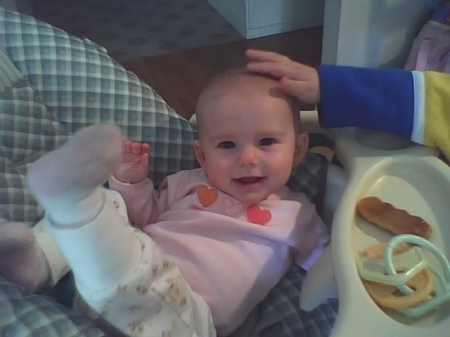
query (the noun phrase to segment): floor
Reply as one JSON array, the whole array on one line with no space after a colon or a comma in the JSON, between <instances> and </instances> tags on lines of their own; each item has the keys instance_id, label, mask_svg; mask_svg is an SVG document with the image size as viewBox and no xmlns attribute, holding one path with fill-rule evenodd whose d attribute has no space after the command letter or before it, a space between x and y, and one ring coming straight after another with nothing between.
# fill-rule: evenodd
<instances>
[{"instance_id":1,"label":"floor","mask_svg":"<svg viewBox=\"0 0 450 337\"><path fill-rule=\"evenodd\" d=\"M206 0L37 0L33 0L34 14L37 18L62 29L76 36L88 38L109 50L110 55L120 62L139 59L143 57L164 55L197 47L215 45L244 39Z\"/></svg>"},{"instance_id":2,"label":"floor","mask_svg":"<svg viewBox=\"0 0 450 337\"><path fill-rule=\"evenodd\" d=\"M244 51L250 47L273 51L286 55L294 60L315 66L320 64L322 36L322 27L318 27L250 40L243 40L195 49L157 57L146 57L135 61L123 62L124 67L134 72L160 94L166 100L169 105L186 118L190 118L194 112L197 98L200 92L212 76L228 68L245 65ZM305 105L303 109L312 108Z\"/></svg>"},{"instance_id":3,"label":"floor","mask_svg":"<svg viewBox=\"0 0 450 337\"><path fill-rule=\"evenodd\" d=\"M194 112L197 98L201 90L211 77L227 68L245 65L244 51L250 47L273 51L286 55L299 62L316 65L320 62L322 37L322 27L313 28L250 40L246 40L205 0L33 0L34 14L37 18L62 29L75 36L88 38L106 48L111 56L154 88L178 113L189 119Z\"/></svg>"}]
</instances>

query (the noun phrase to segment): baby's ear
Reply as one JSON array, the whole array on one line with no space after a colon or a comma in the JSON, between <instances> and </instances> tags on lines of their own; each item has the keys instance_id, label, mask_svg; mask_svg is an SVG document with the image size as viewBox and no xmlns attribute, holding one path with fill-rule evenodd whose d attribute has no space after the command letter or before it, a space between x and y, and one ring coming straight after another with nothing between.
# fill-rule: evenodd
<instances>
[{"instance_id":1,"label":"baby's ear","mask_svg":"<svg viewBox=\"0 0 450 337\"><path fill-rule=\"evenodd\" d=\"M200 142L199 140L194 140L193 145L196 158L201 167L204 167L205 161L206 163L205 155Z\"/></svg>"},{"instance_id":2,"label":"baby's ear","mask_svg":"<svg viewBox=\"0 0 450 337\"><path fill-rule=\"evenodd\" d=\"M309 142L309 137L307 133L301 133L296 136L296 140L294 156L294 165L295 165L301 162L304 158L308 150Z\"/></svg>"}]
</instances>

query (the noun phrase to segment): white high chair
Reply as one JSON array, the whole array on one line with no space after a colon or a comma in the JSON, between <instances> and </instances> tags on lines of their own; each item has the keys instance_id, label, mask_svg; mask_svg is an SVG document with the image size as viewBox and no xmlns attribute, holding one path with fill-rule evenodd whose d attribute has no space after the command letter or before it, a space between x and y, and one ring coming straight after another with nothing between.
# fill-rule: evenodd
<instances>
[{"instance_id":1,"label":"white high chair","mask_svg":"<svg viewBox=\"0 0 450 337\"><path fill-rule=\"evenodd\" d=\"M308 311L314 309L326 299L338 293L340 302L338 315L331 337L366 336L444 336L450 333L450 304L443 305L431 313L419 318L408 318L402 314L394 311L382 310L372 299L367 292L358 273L356 262L357 252L379 241L386 241L391 235L367 223L355 215L356 202L365 196L376 196L412 214L420 216L432 226L433 232L430 241L450 260L450 227L447 222L450 218L450 168L437 158L437 153L434 149L421 146L395 136L352 128L328 131L320 130L316 112L301 112L303 124L306 132L324 132L335 140L337 158L344 164L344 172L330 163L325 200L324 221L332 224L332 240L325 253L314 267L308 273L303 283L300 302L301 308Z\"/></svg>"}]
</instances>

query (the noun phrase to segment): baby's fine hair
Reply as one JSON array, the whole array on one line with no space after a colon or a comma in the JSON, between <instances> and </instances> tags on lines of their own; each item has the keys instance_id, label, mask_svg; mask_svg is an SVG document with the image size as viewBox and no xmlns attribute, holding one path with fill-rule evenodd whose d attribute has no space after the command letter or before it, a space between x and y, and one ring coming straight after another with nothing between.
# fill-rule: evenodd
<instances>
[{"instance_id":1,"label":"baby's fine hair","mask_svg":"<svg viewBox=\"0 0 450 337\"><path fill-rule=\"evenodd\" d=\"M244 68L232 68L220 73L212 78L202 91L197 102L196 111L197 115L199 114L205 101L217 95L222 95L233 89L239 84L247 84L246 79L251 80L258 80L272 82L274 87L272 94L282 98L289 104L293 115L294 125L296 132L301 132L300 107L300 102L294 97L284 92L280 87L279 81L272 76L263 74L249 72ZM201 118L197 118L198 123Z\"/></svg>"}]
</instances>

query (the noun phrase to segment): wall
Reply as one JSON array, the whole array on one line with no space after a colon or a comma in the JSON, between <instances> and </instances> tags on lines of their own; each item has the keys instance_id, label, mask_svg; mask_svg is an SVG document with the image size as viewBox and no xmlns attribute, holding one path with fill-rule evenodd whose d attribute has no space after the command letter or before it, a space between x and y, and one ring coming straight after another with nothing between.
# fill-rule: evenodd
<instances>
[{"instance_id":1,"label":"wall","mask_svg":"<svg viewBox=\"0 0 450 337\"><path fill-rule=\"evenodd\" d=\"M14 10L28 15L32 15L33 13L32 7L31 0L0 0L0 5L5 6L6 8Z\"/></svg>"},{"instance_id":2,"label":"wall","mask_svg":"<svg viewBox=\"0 0 450 337\"><path fill-rule=\"evenodd\" d=\"M427 0L326 0L324 18L324 33L322 55L322 62L328 64L349 65L371 67L403 67L412 42L414 38L424 21L427 12L426 7Z\"/></svg>"}]
</instances>

